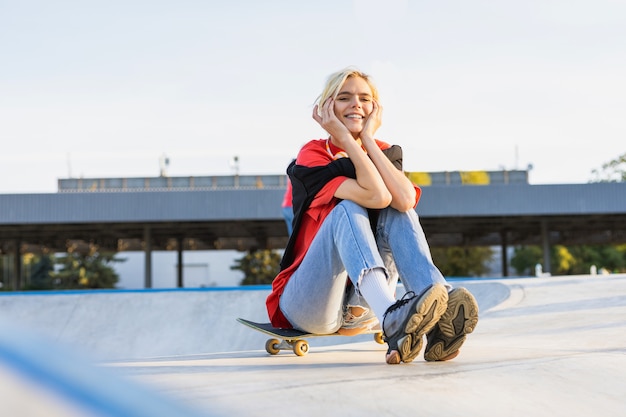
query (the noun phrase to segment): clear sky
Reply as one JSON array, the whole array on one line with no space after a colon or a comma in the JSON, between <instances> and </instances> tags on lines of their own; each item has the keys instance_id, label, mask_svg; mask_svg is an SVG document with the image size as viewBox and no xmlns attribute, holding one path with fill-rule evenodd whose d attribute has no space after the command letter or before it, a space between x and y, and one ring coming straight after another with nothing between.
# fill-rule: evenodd
<instances>
[{"instance_id":1,"label":"clear sky","mask_svg":"<svg viewBox=\"0 0 626 417\"><path fill-rule=\"evenodd\" d=\"M530 183L584 183L593 178L591 171L626 152L626 0L383 0L252 1L169 0L74 0L0 0L0 193L57 192L57 178L158 176L160 156L168 156L170 177L232 174L232 156L238 156L240 174L281 174L302 143L325 134L311 118L312 105L329 74L351 64L372 75L379 87L385 117L378 138L403 146L405 170L418 171L526 169L531 163Z\"/></svg>"}]
</instances>

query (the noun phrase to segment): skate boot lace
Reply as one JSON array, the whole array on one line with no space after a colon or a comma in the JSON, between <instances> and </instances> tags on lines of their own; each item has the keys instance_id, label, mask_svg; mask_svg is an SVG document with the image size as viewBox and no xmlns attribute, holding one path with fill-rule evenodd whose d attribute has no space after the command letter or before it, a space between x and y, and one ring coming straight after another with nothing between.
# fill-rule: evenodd
<instances>
[{"instance_id":1,"label":"skate boot lace","mask_svg":"<svg viewBox=\"0 0 626 417\"><path fill-rule=\"evenodd\" d=\"M385 331L385 325L384 327L385 320L388 314L400 308L405 305L415 297L415 293L413 291L409 291L404 294L401 298L388 308L383 317L383 323L381 327L383 331L383 340L388 342L388 337Z\"/></svg>"},{"instance_id":2,"label":"skate boot lace","mask_svg":"<svg viewBox=\"0 0 626 417\"><path fill-rule=\"evenodd\" d=\"M388 308L384 315L385 318L388 313L389 313L398 309L409 302L411 299L415 297L415 293L413 291L409 291L404 294L401 299L397 300L393 305Z\"/></svg>"}]
</instances>

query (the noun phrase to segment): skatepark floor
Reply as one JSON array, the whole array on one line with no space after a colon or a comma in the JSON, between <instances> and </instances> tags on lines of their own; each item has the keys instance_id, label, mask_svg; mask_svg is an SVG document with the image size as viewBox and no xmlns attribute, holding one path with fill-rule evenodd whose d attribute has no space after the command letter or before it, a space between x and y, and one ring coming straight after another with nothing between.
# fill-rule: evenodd
<instances>
[{"instance_id":1,"label":"skatepark floor","mask_svg":"<svg viewBox=\"0 0 626 417\"><path fill-rule=\"evenodd\" d=\"M261 287L247 290L122 292L0 296L3 326L0 330L0 404L14 416L188 416L409 416L623 416L626 404L626 275L606 275L452 281L453 286L464 286L475 294L481 310L480 321L455 360L437 363L425 362L421 356L410 364L386 365L384 361L386 346L375 343L371 336L311 338L309 355L299 357L286 350L272 357L264 350L266 336L234 322L237 316L266 322L263 301L269 290ZM34 394L44 406L45 413L31 403Z\"/></svg>"}]
</instances>

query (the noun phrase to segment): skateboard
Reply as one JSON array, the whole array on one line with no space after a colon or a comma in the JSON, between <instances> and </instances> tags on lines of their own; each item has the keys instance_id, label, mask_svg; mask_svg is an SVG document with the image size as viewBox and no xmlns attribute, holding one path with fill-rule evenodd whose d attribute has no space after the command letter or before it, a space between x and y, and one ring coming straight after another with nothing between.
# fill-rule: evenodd
<instances>
[{"instance_id":1,"label":"skateboard","mask_svg":"<svg viewBox=\"0 0 626 417\"><path fill-rule=\"evenodd\" d=\"M337 333L329 334L321 334L309 333L293 329L282 329L273 327L270 323L259 323L241 318L237 318L238 322L257 331L264 333L272 337L266 341L265 348L270 355L276 355L282 350L292 350L298 356L303 356L307 354L309 350L309 344L306 338L334 336L344 336ZM360 334L373 334L376 342L380 344L384 343L382 331L378 329L373 329Z\"/></svg>"}]
</instances>

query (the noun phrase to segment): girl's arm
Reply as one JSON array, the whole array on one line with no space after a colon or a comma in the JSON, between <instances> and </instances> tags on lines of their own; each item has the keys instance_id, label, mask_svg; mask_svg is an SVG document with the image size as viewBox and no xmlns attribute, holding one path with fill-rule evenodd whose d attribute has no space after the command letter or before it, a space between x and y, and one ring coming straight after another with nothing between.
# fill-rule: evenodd
<instances>
[{"instance_id":1,"label":"girl's arm","mask_svg":"<svg viewBox=\"0 0 626 417\"><path fill-rule=\"evenodd\" d=\"M378 103L374 102L374 108L368 119L360 137L367 154L378 172L391 196L391 207L402 212L406 212L415 206L416 200L416 191L414 186L401 170L398 170L383 153L378 146L374 139L374 134L380 125L382 116L382 108Z\"/></svg>"}]
</instances>

